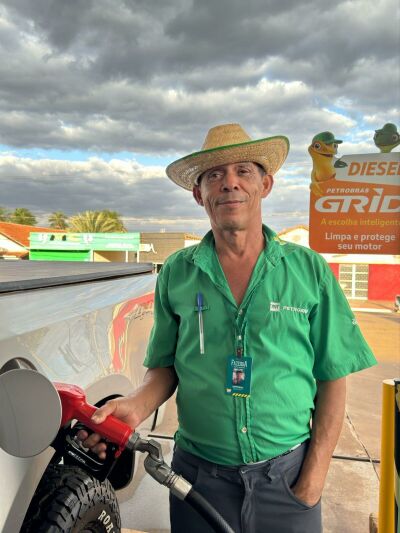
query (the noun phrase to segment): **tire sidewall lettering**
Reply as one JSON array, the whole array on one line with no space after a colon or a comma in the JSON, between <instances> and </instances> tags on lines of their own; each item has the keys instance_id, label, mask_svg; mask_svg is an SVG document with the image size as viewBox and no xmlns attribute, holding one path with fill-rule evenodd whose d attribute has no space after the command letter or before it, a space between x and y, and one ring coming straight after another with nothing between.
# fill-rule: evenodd
<instances>
[{"instance_id":1,"label":"tire sidewall lettering","mask_svg":"<svg viewBox=\"0 0 400 533\"><path fill-rule=\"evenodd\" d=\"M107 533L111 533L114 529L114 525L112 521L111 520L111 516L103 509L97 519L104 526Z\"/></svg>"}]
</instances>

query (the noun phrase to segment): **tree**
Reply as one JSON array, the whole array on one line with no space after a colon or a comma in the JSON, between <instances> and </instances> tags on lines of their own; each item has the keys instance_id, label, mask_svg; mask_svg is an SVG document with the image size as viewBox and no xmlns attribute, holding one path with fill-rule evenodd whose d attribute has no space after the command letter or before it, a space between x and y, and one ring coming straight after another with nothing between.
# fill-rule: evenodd
<instances>
[{"instance_id":1,"label":"tree","mask_svg":"<svg viewBox=\"0 0 400 533\"><path fill-rule=\"evenodd\" d=\"M0 221L3 222L8 222L10 219L10 214L6 208L0 207Z\"/></svg>"},{"instance_id":2,"label":"tree","mask_svg":"<svg viewBox=\"0 0 400 533\"><path fill-rule=\"evenodd\" d=\"M57 211L51 213L48 219L49 224L51 228L64 230L68 227L67 220L68 217L62 212L61 211Z\"/></svg>"},{"instance_id":3,"label":"tree","mask_svg":"<svg viewBox=\"0 0 400 533\"><path fill-rule=\"evenodd\" d=\"M10 220L10 221L14 223L26 225L30 225L34 226L37 222L36 218L31 211L26 208L17 208L11 213Z\"/></svg>"},{"instance_id":4,"label":"tree","mask_svg":"<svg viewBox=\"0 0 400 533\"><path fill-rule=\"evenodd\" d=\"M86 212L77 214L69 219L69 231L73 232L82 233L118 232L121 232L121 222L101 211L86 211Z\"/></svg>"},{"instance_id":5,"label":"tree","mask_svg":"<svg viewBox=\"0 0 400 533\"><path fill-rule=\"evenodd\" d=\"M98 212L103 213L108 217L116 221L116 228L114 231L122 232L126 232L127 231L121 219L121 215L116 211L112 211L107 209Z\"/></svg>"}]
</instances>

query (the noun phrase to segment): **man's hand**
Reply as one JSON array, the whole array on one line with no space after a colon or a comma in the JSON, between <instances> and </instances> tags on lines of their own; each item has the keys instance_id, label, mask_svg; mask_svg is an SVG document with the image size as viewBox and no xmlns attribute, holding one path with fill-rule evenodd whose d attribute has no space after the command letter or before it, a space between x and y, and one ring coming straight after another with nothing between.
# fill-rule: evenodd
<instances>
[{"instance_id":1,"label":"man's hand","mask_svg":"<svg viewBox=\"0 0 400 533\"><path fill-rule=\"evenodd\" d=\"M154 368L147 371L142 384L133 394L128 397L112 399L94 413L91 419L96 423L101 423L110 415L114 415L134 429L170 397L174 392L178 382L174 367L167 367L163 368ZM98 455L103 461L106 457L107 444L100 442L102 437L96 433L89 435L87 431L82 430L77 433L78 440L83 441L83 445Z\"/></svg>"},{"instance_id":2,"label":"man's hand","mask_svg":"<svg viewBox=\"0 0 400 533\"><path fill-rule=\"evenodd\" d=\"M141 421L140 410L134 398L126 397L128 398L119 398L110 400L96 411L92 416L93 423L103 423L109 415L115 416L127 424L134 429L138 426ZM106 458L106 451L107 447L106 443L100 441L102 437L96 433L88 434L88 432L82 430L77 433L78 439L82 441L83 446L91 449L91 451L97 454L102 461Z\"/></svg>"},{"instance_id":3,"label":"man's hand","mask_svg":"<svg viewBox=\"0 0 400 533\"><path fill-rule=\"evenodd\" d=\"M322 491L317 490L313 489L308 489L300 487L296 484L291 490L296 497L297 498L309 506L313 506L317 504L321 497Z\"/></svg>"}]
</instances>

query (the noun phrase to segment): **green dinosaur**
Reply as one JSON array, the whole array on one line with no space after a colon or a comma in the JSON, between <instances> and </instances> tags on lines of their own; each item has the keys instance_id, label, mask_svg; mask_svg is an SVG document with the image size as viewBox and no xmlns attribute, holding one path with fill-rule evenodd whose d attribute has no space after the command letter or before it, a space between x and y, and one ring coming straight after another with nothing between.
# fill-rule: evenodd
<instances>
[{"instance_id":1,"label":"green dinosaur","mask_svg":"<svg viewBox=\"0 0 400 533\"><path fill-rule=\"evenodd\" d=\"M387 123L382 128L375 131L374 140L375 145L379 148L382 153L388 153L400 144L400 136L395 125L391 123Z\"/></svg>"}]
</instances>

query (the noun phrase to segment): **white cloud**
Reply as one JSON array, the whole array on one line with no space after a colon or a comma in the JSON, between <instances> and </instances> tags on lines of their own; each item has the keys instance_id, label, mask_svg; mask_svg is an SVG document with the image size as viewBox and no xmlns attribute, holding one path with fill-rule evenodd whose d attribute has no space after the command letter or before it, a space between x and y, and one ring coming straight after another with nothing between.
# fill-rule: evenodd
<instances>
[{"instance_id":1,"label":"white cloud","mask_svg":"<svg viewBox=\"0 0 400 533\"><path fill-rule=\"evenodd\" d=\"M371 115L366 115L362 118L366 124L370 125L373 130L380 128L387 122L390 122L398 124L400 123L400 108L393 108L388 110L388 111L384 113L380 112L375 113Z\"/></svg>"},{"instance_id":2,"label":"white cloud","mask_svg":"<svg viewBox=\"0 0 400 533\"><path fill-rule=\"evenodd\" d=\"M287 162L277 177L274 193L265 205L265 214L279 225L284 225L284 217L302 221L308 208L308 187L311 164L307 149L314 135L327 129L344 140L339 154L376 151L372 139L374 130L391 121L399 125L400 71L398 58L399 36L396 0L320 0L317 7L311 0L301 2L253 0L247 3L237 0L151 0L131 3L123 0L74 0L3 0L0 10L0 143L15 150L14 155L4 154L0 159L0 176L5 184L2 205L25 206L44 214L55 208L68 212L109 207L130 218L132 224L159 219L177 225L203 219L190 196L169 183L161 167L140 165L135 156L177 158L200 148L208 128L218 123L240 122L253 138L282 134L289 136L292 145ZM66 150L91 151L100 155L87 161L36 160L17 156L20 149ZM102 160L101 153L131 152L133 158Z\"/></svg>"}]
</instances>

